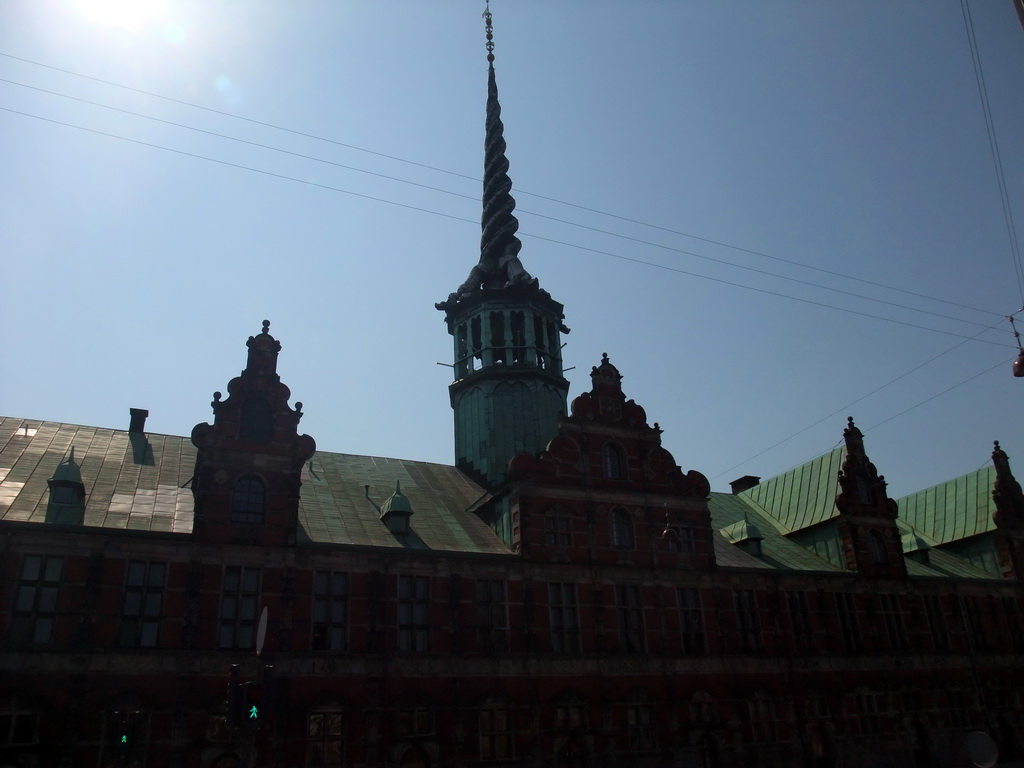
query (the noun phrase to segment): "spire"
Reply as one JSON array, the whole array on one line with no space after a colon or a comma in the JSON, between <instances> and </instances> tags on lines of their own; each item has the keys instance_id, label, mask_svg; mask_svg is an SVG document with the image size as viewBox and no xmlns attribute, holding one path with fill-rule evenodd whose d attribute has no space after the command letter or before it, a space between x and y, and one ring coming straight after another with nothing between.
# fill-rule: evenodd
<instances>
[{"instance_id":1,"label":"spire","mask_svg":"<svg viewBox=\"0 0 1024 768\"><path fill-rule=\"evenodd\" d=\"M456 293L457 297L478 293L485 289L490 290L522 285L536 285L537 281L527 273L518 257L522 244L516 234L519 224L514 214L515 201L511 194L512 183L508 173L509 163L507 157L494 66L492 18L488 5L484 12L488 69L488 91L485 128L482 228L480 260Z\"/></svg>"}]
</instances>

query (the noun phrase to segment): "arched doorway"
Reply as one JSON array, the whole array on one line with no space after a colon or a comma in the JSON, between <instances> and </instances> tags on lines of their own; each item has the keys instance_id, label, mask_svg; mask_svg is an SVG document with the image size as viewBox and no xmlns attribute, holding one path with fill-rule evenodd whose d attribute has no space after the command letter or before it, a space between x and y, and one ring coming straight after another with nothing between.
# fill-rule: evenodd
<instances>
[{"instance_id":1,"label":"arched doorway","mask_svg":"<svg viewBox=\"0 0 1024 768\"><path fill-rule=\"evenodd\" d=\"M430 768L430 763L425 753L417 747L411 747L402 754L399 763L400 768Z\"/></svg>"}]
</instances>

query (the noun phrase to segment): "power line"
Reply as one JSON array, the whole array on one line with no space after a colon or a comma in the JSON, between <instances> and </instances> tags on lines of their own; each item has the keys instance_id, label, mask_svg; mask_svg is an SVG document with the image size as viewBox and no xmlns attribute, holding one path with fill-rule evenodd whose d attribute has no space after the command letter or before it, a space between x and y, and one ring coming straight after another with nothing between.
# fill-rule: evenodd
<instances>
[{"instance_id":1,"label":"power line","mask_svg":"<svg viewBox=\"0 0 1024 768\"><path fill-rule=\"evenodd\" d=\"M445 213L417 206L362 193L203 155L160 145L25 112L0 106L2 111L132 143L271 177L348 195L467 223L478 225L476 220ZM713 282L859 316L965 339L975 339L967 335L912 323L813 300L747 285L662 264L526 232L519 232L522 236L648 266ZM984 339L976 339L981 342L1002 346L1008 345Z\"/></svg>"},{"instance_id":2,"label":"power line","mask_svg":"<svg viewBox=\"0 0 1024 768\"><path fill-rule=\"evenodd\" d=\"M0 77L2 82L80 103L238 143L298 158L315 162L465 199L477 201L478 197L455 192L434 186L396 177L242 138L105 104ZM531 216L679 254L726 266L872 302L940 318L982 327L987 327L984 323L960 318L801 279L729 261L639 238L520 208L517 213Z\"/></svg>"},{"instance_id":3,"label":"power line","mask_svg":"<svg viewBox=\"0 0 1024 768\"><path fill-rule=\"evenodd\" d=\"M965 339L955 345L917 365L853 401L841 407L755 454L712 477L714 480L773 450L824 422L840 414L942 357L954 351L973 339ZM936 395L913 406L904 413L937 397ZM876 427L887 422L883 421L875 425ZM997 324L993 324L989 329L995 328ZM987 373L995 368L982 372Z\"/></svg>"},{"instance_id":4,"label":"power line","mask_svg":"<svg viewBox=\"0 0 1024 768\"><path fill-rule=\"evenodd\" d=\"M188 152L176 148L69 123L0 106L0 111L129 142L204 161L318 188L341 194L477 225L476 220L395 201L301 178L228 161ZM747 285L671 266L542 236L528 232L519 231L520 236L602 255L621 260L687 275L698 279L777 297L869 318L897 325L964 339L976 339L969 336L870 313ZM999 342L982 339L975 340L998 346L1008 346Z\"/></svg>"},{"instance_id":5,"label":"power line","mask_svg":"<svg viewBox=\"0 0 1024 768\"><path fill-rule=\"evenodd\" d=\"M372 150L294 129L212 108L85 74L0 52L0 56L92 81L226 117L350 149L455 177L480 182L479 178L404 158ZM558 204L679 236L688 238L772 260L908 295L995 316L1000 314L994 312L904 289L796 261L733 245L720 241L691 234L624 216L607 212L521 189L515 187L514 192L520 195L526 195ZM683 253L715 261L715 259L674 248L617 234L533 212L519 210L521 212L588 229ZM461 197L471 197L427 185L423 185L348 166L341 166L354 170L428 188ZM751 268L729 262L721 262L744 270ZM826 286L817 286L829 290L843 292ZM859 296L866 299L886 303L882 300ZM920 312L931 314L924 310L908 308ZM782 276L774 275L783 279L792 279Z\"/></svg>"},{"instance_id":6,"label":"power line","mask_svg":"<svg viewBox=\"0 0 1024 768\"><path fill-rule=\"evenodd\" d=\"M1004 216L1014 268L1022 305L1024 305L1024 270L1012 212L994 121L992 116L980 53L978 46L968 0L961 0L961 8L967 33L977 87L979 92L995 174Z\"/></svg>"}]
</instances>

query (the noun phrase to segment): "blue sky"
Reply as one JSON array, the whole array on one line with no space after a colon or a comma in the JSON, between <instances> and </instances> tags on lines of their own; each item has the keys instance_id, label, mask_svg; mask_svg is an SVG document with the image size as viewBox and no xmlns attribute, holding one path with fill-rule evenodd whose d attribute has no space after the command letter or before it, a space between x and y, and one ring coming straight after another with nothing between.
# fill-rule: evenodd
<instances>
[{"instance_id":1,"label":"blue sky","mask_svg":"<svg viewBox=\"0 0 1024 768\"><path fill-rule=\"evenodd\" d=\"M683 469L699 469L719 491L742 474L770 477L836 446L850 415L865 432L869 454L899 496L979 468L998 438L1024 478L1023 383L1009 374L1016 349L1005 317L1023 304L960 0L560 2L494 0L496 66L526 266L566 309L570 398L589 388L588 373L606 351ZM0 413L126 429L129 406L150 409L149 430L182 435L212 417L208 402L245 364L245 341L267 319L283 346L278 370L306 415L301 425L324 450L451 462L452 417L447 395L452 344L434 304L455 289L477 259L486 68L481 2L163 1L132 20L97 0L7 0L0 9L0 248L4 265ZM969 0L1012 215L1024 227L1024 34L1009 0Z\"/></svg>"}]
</instances>

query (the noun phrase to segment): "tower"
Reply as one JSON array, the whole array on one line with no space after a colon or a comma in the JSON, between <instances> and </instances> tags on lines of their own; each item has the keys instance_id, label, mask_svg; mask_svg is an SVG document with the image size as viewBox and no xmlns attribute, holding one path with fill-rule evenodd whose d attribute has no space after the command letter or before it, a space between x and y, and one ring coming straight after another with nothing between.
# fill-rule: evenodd
<instances>
[{"instance_id":1,"label":"tower","mask_svg":"<svg viewBox=\"0 0 1024 768\"><path fill-rule=\"evenodd\" d=\"M568 384L562 373L561 334L570 332L563 322L563 305L553 299L525 269L518 255L522 245L516 234L519 225L515 215L494 68L491 16L489 10L485 12L488 72L480 259L461 286L435 307L445 312L445 321L454 340L454 380L449 389L454 416L456 465L491 489L505 481L508 461L520 452L540 452L557 432L557 418L565 415Z\"/></svg>"}]
</instances>

